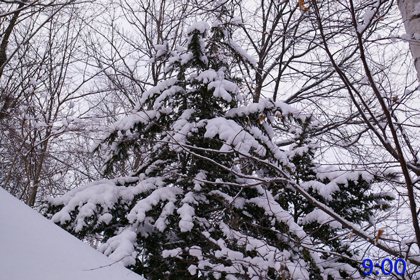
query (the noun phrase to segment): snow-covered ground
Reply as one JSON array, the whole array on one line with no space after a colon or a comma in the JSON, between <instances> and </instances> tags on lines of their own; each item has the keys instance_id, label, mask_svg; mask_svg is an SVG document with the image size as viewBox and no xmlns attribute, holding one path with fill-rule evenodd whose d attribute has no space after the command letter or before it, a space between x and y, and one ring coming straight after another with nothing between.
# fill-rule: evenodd
<instances>
[{"instance_id":1,"label":"snow-covered ground","mask_svg":"<svg viewBox=\"0 0 420 280\"><path fill-rule=\"evenodd\" d=\"M36 280L143 280L145 279L125 268L119 263L115 263L110 259L68 233L23 203L12 196L0 187L0 280L23 280L27 279Z\"/></svg>"}]
</instances>

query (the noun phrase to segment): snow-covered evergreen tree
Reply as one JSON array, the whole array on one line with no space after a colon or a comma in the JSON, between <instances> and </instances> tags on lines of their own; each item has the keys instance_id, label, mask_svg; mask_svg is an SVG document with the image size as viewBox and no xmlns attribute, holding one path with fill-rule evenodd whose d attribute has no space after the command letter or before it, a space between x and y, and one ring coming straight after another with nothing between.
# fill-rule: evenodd
<instances>
[{"instance_id":1,"label":"snow-covered evergreen tree","mask_svg":"<svg viewBox=\"0 0 420 280\"><path fill-rule=\"evenodd\" d=\"M313 205L297 192L294 186L299 185L314 197L349 221L358 224L367 223L382 201L392 199L383 195L374 195L370 190L374 178L362 173L339 173L324 172L314 162L313 158L316 147L311 138L311 131L316 122L287 104L267 100L247 105L241 87L241 77L234 74L238 63L252 66L253 60L233 41L226 25L219 22L210 27L205 21L189 26L187 48L179 47L177 52L168 51L167 45L158 46L157 58L167 62L167 78L143 94L141 101L131 115L115 123L112 132L99 147L110 151L105 171L111 175L115 166L122 162L132 160L136 162L130 176L98 181L73 190L60 198L50 199L47 211L54 221L82 239L96 234L102 238L99 250L149 279L325 279L360 278L356 263L352 260L356 253L343 235L346 231L328 215Z\"/></svg>"}]
</instances>

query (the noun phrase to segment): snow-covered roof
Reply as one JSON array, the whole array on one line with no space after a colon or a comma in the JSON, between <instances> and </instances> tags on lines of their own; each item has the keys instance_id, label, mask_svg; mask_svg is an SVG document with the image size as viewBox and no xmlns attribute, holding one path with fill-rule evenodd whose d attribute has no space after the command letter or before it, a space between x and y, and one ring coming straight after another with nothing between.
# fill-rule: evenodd
<instances>
[{"instance_id":1,"label":"snow-covered roof","mask_svg":"<svg viewBox=\"0 0 420 280\"><path fill-rule=\"evenodd\" d=\"M145 280L142 277L127 269L121 263L115 263L110 259L73 236L23 203L12 196L0 187L0 278L10 280L22 280L26 279L39 280Z\"/></svg>"}]
</instances>

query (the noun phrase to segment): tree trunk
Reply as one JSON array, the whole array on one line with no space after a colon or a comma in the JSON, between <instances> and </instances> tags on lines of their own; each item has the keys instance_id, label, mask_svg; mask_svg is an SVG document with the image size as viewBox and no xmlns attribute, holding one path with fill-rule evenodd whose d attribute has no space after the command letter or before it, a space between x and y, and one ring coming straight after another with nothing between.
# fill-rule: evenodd
<instances>
[{"instance_id":1,"label":"tree trunk","mask_svg":"<svg viewBox=\"0 0 420 280\"><path fill-rule=\"evenodd\" d=\"M402 18L405 27L406 33L410 36L411 40L409 41L410 47L411 52L414 60L414 64L417 72L417 77L420 82L420 0L399 0L398 5Z\"/></svg>"},{"instance_id":2,"label":"tree trunk","mask_svg":"<svg viewBox=\"0 0 420 280\"><path fill-rule=\"evenodd\" d=\"M0 50L0 79L4 69L7 62L7 49L10 37L15 26L20 13L20 9L25 5L21 3L18 8L16 12L14 13L12 18L10 22L1 39ZM0 92L0 102L4 100L3 105L0 111L0 120L6 117L7 111L11 106L14 100L13 96L9 96L7 92Z\"/></svg>"},{"instance_id":3,"label":"tree trunk","mask_svg":"<svg viewBox=\"0 0 420 280\"><path fill-rule=\"evenodd\" d=\"M42 170L46 152L47 152L48 142L46 139L44 145L38 164L36 165L36 169L34 179L34 184L29 197L28 196L27 205L32 206L30 207L34 206L39 187L40 181L40 177ZM47 140L51 133L48 133L46 138Z\"/></svg>"}]
</instances>

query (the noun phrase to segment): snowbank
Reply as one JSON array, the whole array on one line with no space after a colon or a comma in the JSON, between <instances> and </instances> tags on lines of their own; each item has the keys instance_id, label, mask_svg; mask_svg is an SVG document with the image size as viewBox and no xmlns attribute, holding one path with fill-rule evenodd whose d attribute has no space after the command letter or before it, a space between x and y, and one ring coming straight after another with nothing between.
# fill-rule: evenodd
<instances>
[{"instance_id":1,"label":"snowbank","mask_svg":"<svg viewBox=\"0 0 420 280\"><path fill-rule=\"evenodd\" d=\"M38 280L143 280L145 279L125 268L119 263L112 264L112 260L92 248L59 227L9 194L0 187L0 278L10 280L21 280L25 279Z\"/></svg>"}]
</instances>

